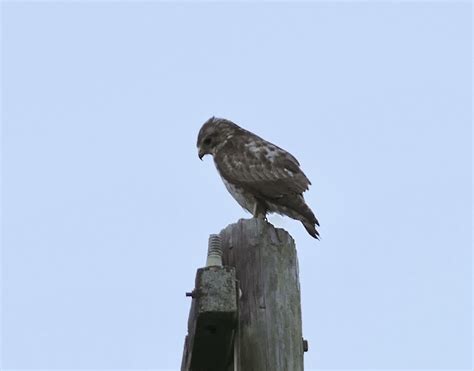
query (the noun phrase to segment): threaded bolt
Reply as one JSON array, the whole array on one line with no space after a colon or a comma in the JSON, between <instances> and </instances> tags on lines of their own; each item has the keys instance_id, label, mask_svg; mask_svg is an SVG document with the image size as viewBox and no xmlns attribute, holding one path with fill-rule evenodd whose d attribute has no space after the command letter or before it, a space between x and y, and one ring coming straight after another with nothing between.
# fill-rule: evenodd
<instances>
[{"instance_id":1,"label":"threaded bolt","mask_svg":"<svg viewBox=\"0 0 474 371\"><path fill-rule=\"evenodd\" d=\"M215 234L211 234L209 237L208 248L208 253L207 257L206 266L222 266L222 253L221 240L219 235Z\"/></svg>"}]
</instances>

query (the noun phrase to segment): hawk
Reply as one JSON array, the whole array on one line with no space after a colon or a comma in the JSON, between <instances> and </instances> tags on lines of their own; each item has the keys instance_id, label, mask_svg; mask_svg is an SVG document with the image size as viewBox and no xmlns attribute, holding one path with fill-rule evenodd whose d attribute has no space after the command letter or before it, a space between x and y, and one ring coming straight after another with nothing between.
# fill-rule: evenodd
<instances>
[{"instance_id":1,"label":"hawk","mask_svg":"<svg viewBox=\"0 0 474 371\"><path fill-rule=\"evenodd\" d=\"M244 129L227 119L212 117L203 124L199 132L197 141L198 155L201 160L207 154L212 155L217 169L228 191L238 203L255 217L261 217L265 218L267 213L279 213L300 221L312 237L319 239L319 234L316 228L319 224L318 220L305 201L303 195L311 183L300 168L300 164L294 156L281 148Z\"/></svg>"}]
</instances>

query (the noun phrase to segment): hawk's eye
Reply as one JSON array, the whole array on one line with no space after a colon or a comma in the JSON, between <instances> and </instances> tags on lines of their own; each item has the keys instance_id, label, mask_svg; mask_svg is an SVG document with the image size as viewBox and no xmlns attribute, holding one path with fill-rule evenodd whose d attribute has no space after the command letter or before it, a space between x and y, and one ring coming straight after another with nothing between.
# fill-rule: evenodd
<instances>
[{"instance_id":1,"label":"hawk's eye","mask_svg":"<svg viewBox=\"0 0 474 371\"><path fill-rule=\"evenodd\" d=\"M203 142L206 146L211 144L211 138L206 138Z\"/></svg>"}]
</instances>

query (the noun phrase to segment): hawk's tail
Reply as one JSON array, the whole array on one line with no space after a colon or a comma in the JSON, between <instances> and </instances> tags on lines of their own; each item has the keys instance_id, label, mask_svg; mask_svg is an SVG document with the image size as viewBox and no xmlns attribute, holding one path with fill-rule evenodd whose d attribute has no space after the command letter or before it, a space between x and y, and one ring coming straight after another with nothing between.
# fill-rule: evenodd
<instances>
[{"instance_id":1,"label":"hawk's tail","mask_svg":"<svg viewBox=\"0 0 474 371\"><path fill-rule=\"evenodd\" d=\"M315 226L319 226L319 222L312 211L306 203L301 195L299 208L298 210L300 214L300 218L297 218L300 220L307 231L312 237L319 240L320 235Z\"/></svg>"},{"instance_id":2,"label":"hawk's tail","mask_svg":"<svg viewBox=\"0 0 474 371\"><path fill-rule=\"evenodd\" d=\"M319 226L319 222L312 211L306 203L302 195L301 195L283 197L278 200L278 204L274 204L273 209L270 207L270 211L275 211L288 216L294 219L301 221L303 225L309 234L314 238L319 240L319 233L316 228L316 226Z\"/></svg>"},{"instance_id":3,"label":"hawk's tail","mask_svg":"<svg viewBox=\"0 0 474 371\"><path fill-rule=\"evenodd\" d=\"M316 218L314 223L306 219L301 220L301 221L303 225L309 234L316 239L320 240L319 239L319 233L316 228L316 225L320 226Z\"/></svg>"}]
</instances>

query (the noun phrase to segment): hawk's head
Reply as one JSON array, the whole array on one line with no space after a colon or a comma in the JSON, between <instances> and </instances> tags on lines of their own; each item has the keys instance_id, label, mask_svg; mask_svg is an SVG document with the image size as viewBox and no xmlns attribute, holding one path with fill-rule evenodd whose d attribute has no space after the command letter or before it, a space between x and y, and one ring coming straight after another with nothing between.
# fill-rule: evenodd
<instances>
[{"instance_id":1,"label":"hawk's head","mask_svg":"<svg viewBox=\"0 0 474 371\"><path fill-rule=\"evenodd\" d=\"M198 155L200 159L207 154L215 155L215 154L240 128L240 127L228 120L220 118L212 117L205 122L199 132L197 141Z\"/></svg>"}]
</instances>

